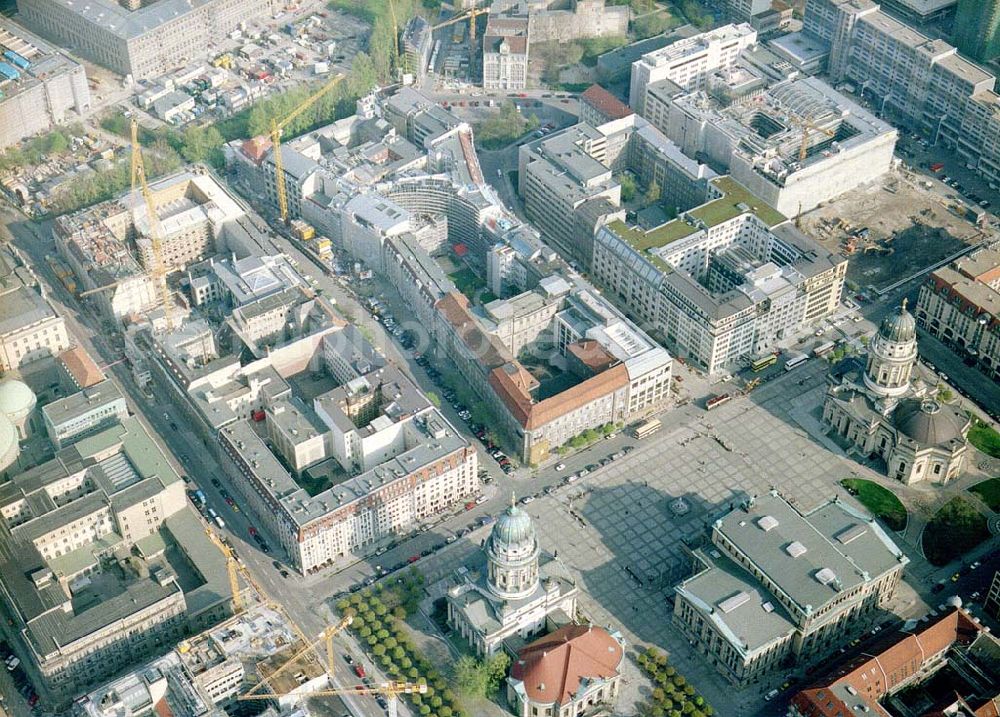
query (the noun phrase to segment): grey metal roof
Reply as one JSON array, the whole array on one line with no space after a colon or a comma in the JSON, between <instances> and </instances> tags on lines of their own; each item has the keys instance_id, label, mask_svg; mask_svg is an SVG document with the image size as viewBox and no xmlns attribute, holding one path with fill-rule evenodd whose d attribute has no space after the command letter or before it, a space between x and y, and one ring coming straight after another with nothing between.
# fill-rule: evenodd
<instances>
[{"instance_id":1,"label":"grey metal roof","mask_svg":"<svg viewBox=\"0 0 1000 717\"><path fill-rule=\"evenodd\" d=\"M795 625L788 613L758 580L712 548L708 553L700 551L696 554L710 566L675 587L676 591L735 646L744 654L751 653L789 635L795 630Z\"/></svg>"},{"instance_id":2,"label":"grey metal roof","mask_svg":"<svg viewBox=\"0 0 1000 717\"><path fill-rule=\"evenodd\" d=\"M899 402L892 415L892 423L900 433L923 447L936 446L949 446L956 442L965 443L965 430L969 423L969 418L960 410L953 406L926 399L908 398Z\"/></svg>"},{"instance_id":3,"label":"grey metal roof","mask_svg":"<svg viewBox=\"0 0 1000 717\"><path fill-rule=\"evenodd\" d=\"M887 571L906 562L906 558L895 544L869 519L838 502L831 502L806 515L801 514L779 495L773 492L752 500L715 522L713 541L722 548L728 542L805 613L815 612L844 592L862 584L876 580ZM877 536L878 540L844 540L840 530L846 530L855 525L863 526L866 532ZM799 557L793 557L786 548L795 541L806 549Z\"/></svg>"}]
</instances>

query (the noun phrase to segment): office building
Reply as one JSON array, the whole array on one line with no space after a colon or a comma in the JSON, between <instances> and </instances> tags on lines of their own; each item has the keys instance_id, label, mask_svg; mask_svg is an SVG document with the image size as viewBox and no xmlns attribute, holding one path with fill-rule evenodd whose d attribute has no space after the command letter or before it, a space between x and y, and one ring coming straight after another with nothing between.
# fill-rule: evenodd
<instances>
[{"instance_id":1,"label":"office building","mask_svg":"<svg viewBox=\"0 0 1000 717\"><path fill-rule=\"evenodd\" d=\"M186 505L183 482L136 419L130 417L59 451L53 460L12 476L0 496L2 561L0 580L13 635L18 636L14 648L38 686L42 687L55 705L182 637L190 630L203 630L232 611L224 556L211 545L196 517Z\"/></svg>"},{"instance_id":2,"label":"office building","mask_svg":"<svg viewBox=\"0 0 1000 717\"><path fill-rule=\"evenodd\" d=\"M809 0L806 5L803 28L805 35L825 43L829 50L827 62L828 73L833 84L847 83L866 98L880 98L880 112L920 133L934 143L944 146L990 181L1000 181L1000 105L995 89L995 76L982 67L961 56L954 47L939 39L931 39L880 10L880 6L871 0Z\"/></svg>"},{"instance_id":3,"label":"office building","mask_svg":"<svg viewBox=\"0 0 1000 717\"><path fill-rule=\"evenodd\" d=\"M36 36L10 21L2 20L0 24L0 45L6 54L1 61L6 64L7 71L0 80L0 151L30 136L47 131L58 125L80 120L90 110L91 100L88 82L83 66Z\"/></svg>"},{"instance_id":4,"label":"office building","mask_svg":"<svg viewBox=\"0 0 1000 717\"><path fill-rule=\"evenodd\" d=\"M917 356L916 319L906 310L905 299L903 305L887 316L869 345L865 366L853 359L834 370L823 408L823 421L862 458L876 457L883 460L889 477L907 484L926 482L945 484L958 477L964 469L968 450L968 434L972 421L961 408L935 398L936 385L928 386L915 371Z\"/></svg>"},{"instance_id":5,"label":"office building","mask_svg":"<svg viewBox=\"0 0 1000 717\"><path fill-rule=\"evenodd\" d=\"M74 48L82 56L132 80L150 79L165 74L189 61L205 57L215 45L246 21L269 19L277 9L270 1L260 2L249 0L208 0L194 4L180 0L162 0L152 3L130 5L109 0L94 0L82 4L67 0L19 0L17 7L20 19L31 29L53 42Z\"/></svg>"},{"instance_id":6,"label":"office building","mask_svg":"<svg viewBox=\"0 0 1000 717\"><path fill-rule=\"evenodd\" d=\"M107 379L104 373L81 345L76 345L58 355L57 360L61 373L67 380L73 390L81 390L93 386Z\"/></svg>"},{"instance_id":7,"label":"office building","mask_svg":"<svg viewBox=\"0 0 1000 717\"><path fill-rule=\"evenodd\" d=\"M234 479L232 485L247 507L279 540L297 571L308 574L339 561L372 552L388 539L474 495L479 486L476 451L409 380L384 360L353 327L337 325L282 346L244 368L236 362L215 365L212 373L196 372L184 390L208 426L219 431L219 441L232 462L226 465ZM294 395L285 378L307 370L327 373L339 383L338 387L315 397L310 404Z\"/></svg>"},{"instance_id":8,"label":"office building","mask_svg":"<svg viewBox=\"0 0 1000 717\"><path fill-rule=\"evenodd\" d=\"M1000 570L995 571L987 593L983 599L983 608L984 612L996 620L1000 620Z\"/></svg>"},{"instance_id":9,"label":"office building","mask_svg":"<svg viewBox=\"0 0 1000 717\"><path fill-rule=\"evenodd\" d=\"M788 711L788 717L824 717L828 715L871 714L882 717L899 714L898 705L906 705L907 714L923 717L939 715L963 715L985 717L996 714L999 698L1000 670L995 657L1000 649L1000 641L968 613L959 608L949 607L944 615L908 621L901 630L883 634L873 645L848 649L847 654L833 669L793 696Z\"/></svg>"},{"instance_id":10,"label":"office building","mask_svg":"<svg viewBox=\"0 0 1000 717\"><path fill-rule=\"evenodd\" d=\"M464 571L447 593L448 623L478 656L491 656L504 648L505 641L531 638L549 631L549 625L563 626L574 623L579 590L559 561L541 550L530 515L512 504L497 520L483 548L485 562L477 572Z\"/></svg>"},{"instance_id":11,"label":"office building","mask_svg":"<svg viewBox=\"0 0 1000 717\"><path fill-rule=\"evenodd\" d=\"M709 193L708 180L717 176L708 166L688 157L658 129L641 117L625 112L622 117L594 126L582 123L522 145L518 157L518 191L524 201L526 214L546 242L558 250L567 259L587 268L592 260L594 235L602 225L626 217L621 205L621 187L616 174L630 169L641 183L659 187L664 204L679 212L703 204Z\"/></svg>"},{"instance_id":12,"label":"office building","mask_svg":"<svg viewBox=\"0 0 1000 717\"><path fill-rule=\"evenodd\" d=\"M965 360L971 359L983 374L1000 381L1000 250L983 249L963 257L948 266L935 270L921 287L915 313L918 326L942 341Z\"/></svg>"},{"instance_id":13,"label":"office building","mask_svg":"<svg viewBox=\"0 0 1000 717\"><path fill-rule=\"evenodd\" d=\"M1000 55L1000 0L959 0L954 23L954 42L962 53L979 62L988 63Z\"/></svg>"},{"instance_id":14,"label":"office building","mask_svg":"<svg viewBox=\"0 0 1000 717\"><path fill-rule=\"evenodd\" d=\"M454 363L471 388L490 406L498 422L492 429L517 453L523 462L539 464L558 448L585 431L632 420L654 412L668 402L673 363L670 355L588 286L575 286L556 276L544 279L535 290L485 306L483 319L474 314L463 294L451 294L438 303L437 347ZM563 377L562 382L540 381L516 358L513 347L536 354Z\"/></svg>"},{"instance_id":15,"label":"office building","mask_svg":"<svg viewBox=\"0 0 1000 717\"><path fill-rule=\"evenodd\" d=\"M675 587L673 622L701 655L734 685L744 686L780 669L783 662L792 658L802 662L817 660L841 647L866 620L878 614L893 597L908 559L875 520L835 499L803 514L774 491L761 497L753 497L712 524L709 540L692 550L696 573Z\"/></svg>"},{"instance_id":16,"label":"office building","mask_svg":"<svg viewBox=\"0 0 1000 717\"><path fill-rule=\"evenodd\" d=\"M826 251L795 228L791 222L728 176L711 180L711 200L683 213L676 219L647 230L617 222L606 223L596 234L591 272L595 280L613 302L660 337L675 356L682 356L712 375L726 371L836 310L846 274L846 261Z\"/></svg>"},{"instance_id":17,"label":"office building","mask_svg":"<svg viewBox=\"0 0 1000 717\"><path fill-rule=\"evenodd\" d=\"M592 85L579 96L580 108L579 119L581 123L596 126L629 116L633 112L630 108L607 90L598 84Z\"/></svg>"},{"instance_id":18,"label":"office building","mask_svg":"<svg viewBox=\"0 0 1000 717\"><path fill-rule=\"evenodd\" d=\"M59 316L50 302L33 287L23 285L0 294L0 371L16 370L39 359L57 356L69 347L70 341L63 317Z\"/></svg>"},{"instance_id":19,"label":"office building","mask_svg":"<svg viewBox=\"0 0 1000 717\"><path fill-rule=\"evenodd\" d=\"M56 448L60 449L90 434L122 421L127 417L128 411L124 396L113 381L105 380L68 396L45 405L42 409L44 423L49 439Z\"/></svg>"},{"instance_id":20,"label":"office building","mask_svg":"<svg viewBox=\"0 0 1000 717\"><path fill-rule=\"evenodd\" d=\"M629 105L639 114L645 116L645 101L648 85L664 80L669 80L684 90L695 90L703 88L709 74L734 64L742 51L756 43L758 35L747 23L727 25L690 38L678 40L662 48L648 53L632 64L629 97Z\"/></svg>"},{"instance_id":21,"label":"office building","mask_svg":"<svg viewBox=\"0 0 1000 717\"><path fill-rule=\"evenodd\" d=\"M583 717L597 710L613 710L621 683L621 668L624 657L624 640L620 634L594 625L568 625L530 643L518 652L513 662L507 682L508 703L518 717L533 717L546 714L564 717Z\"/></svg>"}]
</instances>

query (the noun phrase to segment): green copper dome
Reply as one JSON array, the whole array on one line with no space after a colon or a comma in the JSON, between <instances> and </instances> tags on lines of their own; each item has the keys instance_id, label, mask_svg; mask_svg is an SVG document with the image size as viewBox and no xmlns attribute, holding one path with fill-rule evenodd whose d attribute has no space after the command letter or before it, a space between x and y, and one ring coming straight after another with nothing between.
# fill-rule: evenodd
<instances>
[{"instance_id":1,"label":"green copper dome","mask_svg":"<svg viewBox=\"0 0 1000 717\"><path fill-rule=\"evenodd\" d=\"M533 543L535 539L535 533L532 521L529 515L515 505L511 505L498 519L492 531L492 539L496 543L512 547Z\"/></svg>"}]
</instances>

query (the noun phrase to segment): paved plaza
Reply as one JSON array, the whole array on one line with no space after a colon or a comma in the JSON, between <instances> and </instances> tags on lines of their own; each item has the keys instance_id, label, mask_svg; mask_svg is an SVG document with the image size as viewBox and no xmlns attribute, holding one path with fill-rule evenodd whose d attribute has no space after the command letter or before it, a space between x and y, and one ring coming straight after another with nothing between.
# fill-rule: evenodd
<instances>
[{"instance_id":1,"label":"paved plaza","mask_svg":"<svg viewBox=\"0 0 1000 717\"><path fill-rule=\"evenodd\" d=\"M656 645L669 651L680 672L688 676L721 716L763 714L763 685L736 691L703 660L693 654L682 635L670 626L672 606L669 590L690 568L681 542L700 533L717 516L748 495L763 493L775 487L805 510L841 491L836 483L859 468L823 439L813 437L824 390L825 363L814 362L779 378L744 396L680 426L666 418L664 431L635 445L637 450L584 478L524 507L534 519L542 547L555 552L576 577L582 589L581 608L594 622L619 628L632 646ZM421 565L431 582L444 577L459 564L474 565L488 526ZM648 693L649 686L634 678L617 708L623 714L633 713L631 702ZM683 497L688 512L677 516L670 503Z\"/></svg>"}]
</instances>

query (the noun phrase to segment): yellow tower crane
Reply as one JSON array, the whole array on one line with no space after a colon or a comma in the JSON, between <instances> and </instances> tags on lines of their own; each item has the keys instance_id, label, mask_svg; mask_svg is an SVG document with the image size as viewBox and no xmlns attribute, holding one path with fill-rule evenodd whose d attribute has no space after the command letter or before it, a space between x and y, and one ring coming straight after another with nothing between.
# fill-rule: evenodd
<instances>
[{"instance_id":1,"label":"yellow tower crane","mask_svg":"<svg viewBox=\"0 0 1000 717\"><path fill-rule=\"evenodd\" d=\"M803 118L798 122L802 128L802 140L799 152L799 163L804 162L807 157L809 146L808 142L811 131L817 131L829 137L835 137L835 132L824 128L817 125L807 118Z\"/></svg>"},{"instance_id":2,"label":"yellow tower crane","mask_svg":"<svg viewBox=\"0 0 1000 717\"><path fill-rule=\"evenodd\" d=\"M148 185L145 169L138 137L138 123L134 117L131 121L131 182L133 197L138 183L145 205L149 227L149 234L154 261L154 265L151 272L160 300L163 305L167 332L173 329L172 305L166 279L166 268L163 258L161 236L161 228L152 195Z\"/></svg>"},{"instance_id":3,"label":"yellow tower crane","mask_svg":"<svg viewBox=\"0 0 1000 717\"><path fill-rule=\"evenodd\" d=\"M285 118L279 121L272 118L271 123L270 135L275 167L275 179L280 213L282 221L287 225L290 220L288 209L286 187L280 144L283 129L342 81L346 77L342 74L337 74L328 81L318 90L292 110Z\"/></svg>"},{"instance_id":4,"label":"yellow tower crane","mask_svg":"<svg viewBox=\"0 0 1000 717\"><path fill-rule=\"evenodd\" d=\"M231 550L210 528L206 528L205 532L216 547L222 552L226 559L227 569L233 601L234 613L242 612L245 607L241 596L237 572L237 562Z\"/></svg>"},{"instance_id":5,"label":"yellow tower crane","mask_svg":"<svg viewBox=\"0 0 1000 717\"><path fill-rule=\"evenodd\" d=\"M353 616L347 615L336 624L328 626L318 637L313 640L305 642L304 646L285 661L277 668L244 694L239 696L238 700L254 700L269 699L283 695L274 691L272 681L293 666L300 657L315 649L320 642L324 642L326 650L326 664L328 675L332 679L334 664L333 637L353 622ZM265 687L270 690L266 692L260 691Z\"/></svg>"},{"instance_id":6,"label":"yellow tower crane","mask_svg":"<svg viewBox=\"0 0 1000 717\"><path fill-rule=\"evenodd\" d=\"M491 11L489 7L473 8L469 10L433 26L430 30L434 31L439 29L469 19L469 26L470 40L476 40L476 18L480 15L487 14Z\"/></svg>"}]
</instances>

